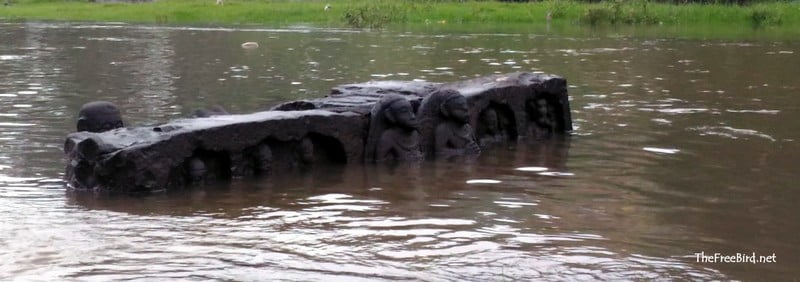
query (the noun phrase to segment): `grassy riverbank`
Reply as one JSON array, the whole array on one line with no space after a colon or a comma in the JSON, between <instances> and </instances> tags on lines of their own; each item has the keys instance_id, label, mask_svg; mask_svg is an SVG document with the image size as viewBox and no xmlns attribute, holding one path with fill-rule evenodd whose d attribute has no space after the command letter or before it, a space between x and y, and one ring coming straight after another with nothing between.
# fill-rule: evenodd
<instances>
[{"instance_id":1,"label":"grassy riverbank","mask_svg":"<svg viewBox=\"0 0 800 282\"><path fill-rule=\"evenodd\" d=\"M783 2L764 3L745 6L688 4L684 5L661 4L642 0L619 0L600 3L585 3L559 0L525 3L507 3L491 1L473 2L454 2L407 0L339 0L321 1L317 0L301 1L276 0L272 1L227 0L223 6L216 6L213 0L163 0L147 3L89 3L81 1L25 0L12 0L12 5L0 8L0 18L13 21L18 20L118 21L148 23L203 24L213 23L224 24L281 24L304 23L327 26L356 27L381 27L389 25L423 23L436 24L483 23L545 23L549 12L552 23L579 23L587 25L624 24L647 25L651 24L674 25L711 24L800 27L800 4ZM323 10L326 4L332 5L328 11Z\"/></svg>"}]
</instances>

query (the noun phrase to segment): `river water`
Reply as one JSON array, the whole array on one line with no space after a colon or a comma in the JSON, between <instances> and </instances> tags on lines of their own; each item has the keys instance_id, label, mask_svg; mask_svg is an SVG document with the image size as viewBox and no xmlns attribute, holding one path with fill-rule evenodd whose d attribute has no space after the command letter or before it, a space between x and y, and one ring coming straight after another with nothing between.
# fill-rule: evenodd
<instances>
[{"instance_id":1,"label":"river water","mask_svg":"<svg viewBox=\"0 0 800 282\"><path fill-rule=\"evenodd\" d=\"M673 39L651 32L641 37L612 32L589 32L567 35L536 29L516 32L372 31L303 28L190 28L114 24L0 23L0 280L277 280L294 281L425 280L434 281L686 279L797 280L800 276L800 194L798 168L800 163L799 92L800 40L789 38L730 40ZM254 112L291 99L321 97L334 85L378 79L450 81L512 71L541 71L567 77L576 130L569 136L545 142L487 151L474 163L426 163L419 167L387 168L355 165L316 171L309 174L234 181L230 184L145 196L81 194L66 191L61 180L65 163L61 149L65 135L74 129L77 111L85 101L106 100L120 105L127 123L143 126L189 115L193 109L220 104L235 113ZM698 253L775 255L776 263L698 263ZM258 42L262 47L247 51L239 46L246 41Z\"/></svg>"}]
</instances>

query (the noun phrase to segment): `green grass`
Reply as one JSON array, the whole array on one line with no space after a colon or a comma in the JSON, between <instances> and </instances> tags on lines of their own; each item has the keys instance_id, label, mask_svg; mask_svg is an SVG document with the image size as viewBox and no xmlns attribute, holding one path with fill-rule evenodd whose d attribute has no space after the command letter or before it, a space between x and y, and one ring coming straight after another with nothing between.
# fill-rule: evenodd
<instances>
[{"instance_id":1,"label":"green grass","mask_svg":"<svg viewBox=\"0 0 800 282\"><path fill-rule=\"evenodd\" d=\"M700 24L772 26L800 27L800 4L783 2L765 3L748 6L691 4L685 5L657 4L644 0L614 0L602 3L583 3L559 0L524 3L507 3L492 1L468 2L405 0L334 0L328 1L314 0L300 1L278 0L227 0L224 6L216 6L213 0L161 0L149 3L120 3L108 4L58 0L15 0L10 7L0 7L0 18L7 20L118 21L146 23L209 24L283 24L306 23L324 26L379 27L390 25L422 23L441 25L467 23L545 23L547 14L551 13L553 23L579 23L589 25L683 25ZM332 5L330 12L322 9L327 3Z\"/></svg>"},{"instance_id":2,"label":"green grass","mask_svg":"<svg viewBox=\"0 0 800 282\"><path fill-rule=\"evenodd\" d=\"M15 20L57 20L80 21L118 21L148 23L217 23L240 24L248 23L265 24L306 22L317 23L336 23L341 22L341 15L336 13L323 13L324 2L266 2L244 1L227 1L224 6L216 6L213 0L163 0L158 2L146 3L118 3L108 4L66 1L38 2L21 1L9 7L4 8L0 7L0 17Z\"/></svg>"}]
</instances>

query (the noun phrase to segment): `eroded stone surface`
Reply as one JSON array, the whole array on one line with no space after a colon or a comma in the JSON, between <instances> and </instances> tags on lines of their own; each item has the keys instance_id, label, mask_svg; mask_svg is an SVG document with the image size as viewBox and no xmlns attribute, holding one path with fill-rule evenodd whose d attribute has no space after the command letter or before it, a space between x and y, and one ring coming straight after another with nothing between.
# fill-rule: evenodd
<instances>
[{"instance_id":1,"label":"eroded stone surface","mask_svg":"<svg viewBox=\"0 0 800 282\"><path fill-rule=\"evenodd\" d=\"M328 162L335 163L360 162L363 158L363 137L367 124L366 116L353 113L338 113L316 110L287 112L271 111L242 115L230 115L178 120L154 127L123 128L101 133L79 132L68 135L64 148L68 158L67 179L70 186L81 189L133 192L175 189L210 181L223 180L245 175L269 173L273 171L307 169L311 162ZM267 158L264 146L268 146L271 156ZM271 164L259 163L269 158L273 159ZM99 149L85 151L84 147ZM254 151L262 151L261 155L253 154Z\"/></svg>"},{"instance_id":2,"label":"eroded stone surface","mask_svg":"<svg viewBox=\"0 0 800 282\"><path fill-rule=\"evenodd\" d=\"M271 110L291 111L298 110L323 109L334 111L352 111L356 112L367 113L371 110L373 105L379 101L384 95L393 94L406 98L411 104L415 111L418 108L422 98L438 89L441 83L437 83L410 81L371 81L366 83L350 84L338 86L333 88L328 96L323 98L306 100L292 101L275 106Z\"/></svg>"},{"instance_id":3,"label":"eroded stone surface","mask_svg":"<svg viewBox=\"0 0 800 282\"><path fill-rule=\"evenodd\" d=\"M77 131L102 132L122 127L124 126L120 111L117 106L112 103L103 101L95 101L83 105L79 113L79 117L77 123Z\"/></svg>"},{"instance_id":4,"label":"eroded stone surface","mask_svg":"<svg viewBox=\"0 0 800 282\"><path fill-rule=\"evenodd\" d=\"M470 109L467 103L467 99L456 90L444 88L428 95L422 102L419 110L419 114L422 126L420 128L422 139L421 146L425 151L426 156L441 159L450 159L455 157L480 154L480 149L475 139L473 129L469 124L470 118Z\"/></svg>"},{"instance_id":5,"label":"eroded stone surface","mask_svg":"<svg viewBox=\"0 0 800 282\"><path fill-rule=\"evenodd\" d=\"M188 187L252 175L267 176L293 171L301 172L311 170L324 163L342 164L363 162L408 161L437 154L435 137L439 131L440 140L467 136L468 142L445 142L438 147L461 150L461 154L476 155L480 150L477 145L488 147L524 138L535 140L571 130L572 126L565 80L556 76L526 73L512 73L484 77L452 83L438 83L399 81L382 81L343 85L335 88L325 98L286 102L268 111L242 115L229 115L223 111L209 111L209 117L176 120L159 126L119 128L104 132L78 132L68 135L64 148L68 163L65 177L70 187L89 190L131 192L147 192ZM398 119L400 114L415 114L419 120L419 155L414 154L417 131L411 130L411 121ZM437 94L448 88L459 94L457 99L443 99L451 96Z\"/></svg>"},{"instance_id":6,"label":"eroded stone surface","mask_svg":"<svg viewBox=\"0 0 800 282\"><path fill-rule=\"evenodd\" d=\"M365 158L366 162L375 162L379 163L390 162L411 162L423 160L423 156L420 148L418 127L419 123L414 112L414 109L410 102L404 97L396 94L387 94L380 99L373 107L371 112L370 129L368 134L365 152Z\"/></svg>"}]
</instances>

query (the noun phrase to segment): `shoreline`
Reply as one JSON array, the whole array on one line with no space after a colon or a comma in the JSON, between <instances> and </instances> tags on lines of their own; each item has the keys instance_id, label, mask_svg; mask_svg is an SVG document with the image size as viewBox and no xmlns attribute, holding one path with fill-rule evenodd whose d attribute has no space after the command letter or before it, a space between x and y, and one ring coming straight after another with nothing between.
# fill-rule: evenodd
<instances>
[{"instance_id":1,"label":"shoreline","mask_svg":"<svg viewBox=\"0 0 800 282\"><path fill-rule=\"evenodd\" d=\"M10 6L0 7L0 22L43 22L114 23L168 26L189 26L239 28L257 27L282 28L306 27L310 28L438 32L445 33L504 33L571 36L619 36L626 37L749 40L793 40L800 37L800 4L786 3L767 3L748 6L714 5L677 5L647 3L645 16L635 16L637 9L629 4L619 8L628 18L608 18L590 23L586 18L592 9L615 8L607 3L586 3L566 2L559 7L551 2L521 3L486 2L471 2L464 4L453 2L419 3L410 0L362 2L355 0L332 1L330 10L324 11L325 1L291 2L282 0L267 2L227 2L220 7L211 0L163 0L158 2L128 3L55 2L51 0L19 0ZM751 18L753 11L774 11L772 20L764 19L756 25ZM553 17L553 10L562 11ZM552 20L546 20L550 11ZM360 15L354 19L354 11Z\"/></svg>"},{"instance_id":2,"label":"shoreline","mask_svg":"<svg viewBox=\"0 0 800 282\"><path fill-rule=\"evenodd\" d=\"M365 2L361 0L292 2L286 1L256 2L243 2L230 0L223 5L217 5L211 0L169 0L141 3L114 3L58 2L50 0L21 0L0 8L0 19L7 21L46 20L71 21L111 21L133 23L187 24L278 24L305 23L330 27L378 28L406 24L435 24L506 23L529 24L545 23L562 24L566 23L592 26L615 25L665 25L670 26L700 24L721 24L739 26L782 27L800 27L800 4L781 2L764 3L745 6L688 4L680 5L642 2L619 4L615 2L585 3L558 1L519 3L495 2L434 2L430 3L407 0L394 1L380 0Z\"/></svg>"}]
</instances>

